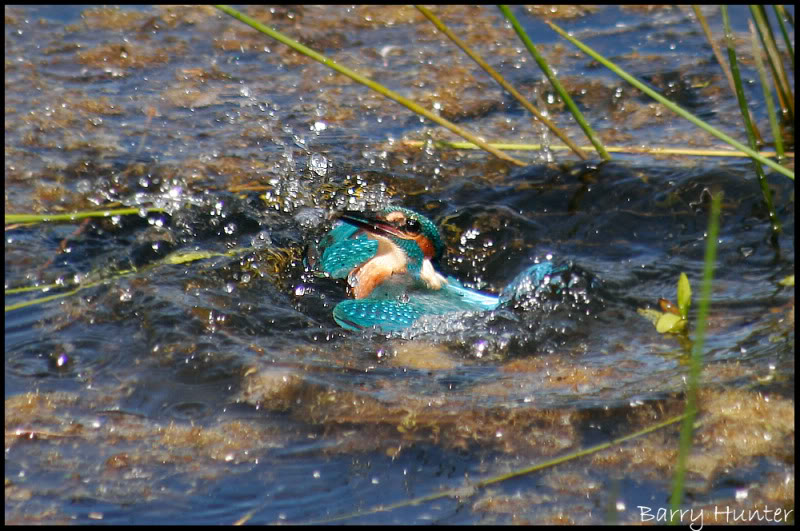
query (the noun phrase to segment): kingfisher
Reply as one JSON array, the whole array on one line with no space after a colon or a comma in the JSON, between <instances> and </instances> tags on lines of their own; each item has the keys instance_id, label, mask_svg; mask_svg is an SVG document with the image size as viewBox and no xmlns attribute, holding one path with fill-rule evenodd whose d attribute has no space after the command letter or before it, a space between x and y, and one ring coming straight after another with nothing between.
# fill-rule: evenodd
<instances>
[{"instance_id":1,"label":"kingfisher","mask_svg":"<svg viewBox=\"0 0 800 531\"><path fill-rule=\"evenodd\" d=\"M523 292L530 293L547 283L551 275L564 270L564 266L556 267L549 261L534 264L519 275L497 296L481 293L465 287L452 276L446 277L435 270L433 263L445 252L445 245L435 224L425 216L404 207L391 206L374 213L347 211L338 216L338 223L319 243L321 270L333 278L346 278L348 295L352 297L337 304L333 312L334 319L343 328L355 331L373 327L385 332L392 332L410 327L421 317L427 315L442 315L458 312L480 312L491 311L520 299Z\"/></svg>"}]
</instances>

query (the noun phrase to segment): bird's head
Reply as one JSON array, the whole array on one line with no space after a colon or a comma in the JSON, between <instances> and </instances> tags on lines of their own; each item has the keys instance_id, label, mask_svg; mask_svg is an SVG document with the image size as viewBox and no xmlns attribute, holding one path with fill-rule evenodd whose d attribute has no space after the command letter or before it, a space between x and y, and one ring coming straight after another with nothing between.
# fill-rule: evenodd
<instances>
[{"instance_id":1,"label":"bird's head","mask_svg":"<svg viewBox=\"0 0 800 531\"><path fill-rule=\"evenodd\" d=\"M419 271L425 260L435 260L443 254L444 248L444 243L435 224L425 216L403 207L391 206L377 213L345 212L340 215L340 219L363 230L369 235L376 239L387 241L405 255L410 270Z\"/></svg>"}]
</instances>

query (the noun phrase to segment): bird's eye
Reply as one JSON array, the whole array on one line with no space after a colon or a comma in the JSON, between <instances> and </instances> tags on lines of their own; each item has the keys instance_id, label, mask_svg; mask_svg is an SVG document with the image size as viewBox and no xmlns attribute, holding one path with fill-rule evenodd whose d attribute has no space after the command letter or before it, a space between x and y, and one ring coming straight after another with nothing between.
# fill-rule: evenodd
<instances>
[{"instance_id":1,"label":"bird's eye","mask_svg":"<svg viewBox=\"0 0 800 531\"><path fill-rule=\"evenodd\" d=\"M409 233L418 234L421 230L421 226L419 220L412 218L406 220L405 228Z\"/></svg>"}]
</instances>

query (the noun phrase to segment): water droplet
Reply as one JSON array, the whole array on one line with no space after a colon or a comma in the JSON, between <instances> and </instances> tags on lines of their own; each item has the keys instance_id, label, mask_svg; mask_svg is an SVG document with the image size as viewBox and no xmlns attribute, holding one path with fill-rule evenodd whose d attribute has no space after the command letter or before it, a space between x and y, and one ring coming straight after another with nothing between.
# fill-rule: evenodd
<instances>
[{"instance_id":1,"label":"water droplet","mask_svg":"<svg viewBox=\"0 0 800 531\"><path fill-rule=\"evenodd\" d=\"M80 179L76 184L76 190L81 194L88 194L92 192L95 186L87 179Z\"/></svg>"},{"instance_id":2,"label":"water droplet","mask_svg":"<svg viewBox=\"0 0 800 531\"><path fill-rule=\"evenodd\" d=\"M309 166L312 171L316 174L321 177L326 176L328 167L328 162L327 158L323 155L318 153L313 153L309 161Z\"/></svg>"},{"instance_id":3,"label":"water droplet","mask_svg":"<svg viewBox=\"0 0 800 531\"><path fill-rule=\"evenodd\" d=\"M473 346L473 350L474 354L477 358L481 358L488 347L488 340L482 339L476 342Z\"/></svg>"},{"instance_id":4,"label":"water droplet","mask_svg":"<svg viewBox=\"0 0 800 531\"><path fill-rule=\"evenodd\" d=\"M266 231L259 231L251 240L251 244L254 248L259 249L265 248L272 243L271 238Z\"/></svg>"}]
</instances>

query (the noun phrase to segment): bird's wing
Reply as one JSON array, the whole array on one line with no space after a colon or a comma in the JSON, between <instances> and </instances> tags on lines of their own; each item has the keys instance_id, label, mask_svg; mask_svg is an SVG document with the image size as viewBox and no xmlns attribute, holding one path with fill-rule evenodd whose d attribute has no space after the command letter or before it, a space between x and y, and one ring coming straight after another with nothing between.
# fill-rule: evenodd
<instances>
[{"instance_id":1,"label":"bird's wing","mask_svg":"<svg viewBox=\"0 0 800 531\"><path fill-rule=\"evenodd\" d=\"M345 329L356 331L375 326L386 332L401 330L410 326L423 314L416 305L393 300L358 299L360 300L344 300L334 308L333 315L337 323Z\"/></svg>"},{"instance_id":2,"label":"bird's wing","mask_svg":"<svg viewBox=\"0 0 800 531\"><path fill-rule=\"evenodd\" d=\"M455 302L462 310L475 311L490 311L496 309L500 302L497 297L479 292L462 286L454 277L450 276L447 283L442 290L446 296Z\"/></svg>"},{"instance_id":3,"label":"bird's wing","mask_svg":"<svg viewBox=\"0 0 800 531\"><path fill-rule=\"evenodd\" d=\"M363 233L353 237L359 229L350 225L342 223L334 228L320 243L319 248L322 252L321 266L322 270L334 278L345 278L351 270L362 264L377 254L378 242L368 238Z\"/></svg>"},{"instance_id":4,"label":"bird's wing","mask_svg":"<svg viewBox=\"0 0 800 531\"><path fill-rule=\"evenodd\" d=\"M552 277L569 269L569 264L561 264L557 265L548 260L531 266L527 268L520 273L502 290L499 296L499 303L504 304L523 299L550 284ZM556 277L555 281L561 283L562 279Z\"/></svg>"},{"instance_id":5,"label":"bird's wing","mask_svg":"<svg viewBox=\"0 0 800 531\"><path fill-rule=\"evenodd\" d=\"M375 326L386 333L410 327L418 318L427 315L441 315L456 312L476 312L492 310L498 306L498 298L470 290L462 286L452 277L448 279L448 283L440 290L427 289L418 281L407 275L397 275L384 282L375 288L367 299L341 301L334 309L334 318L339 325L350 330L359 330Z\"/></svg>"}]
</instances>

